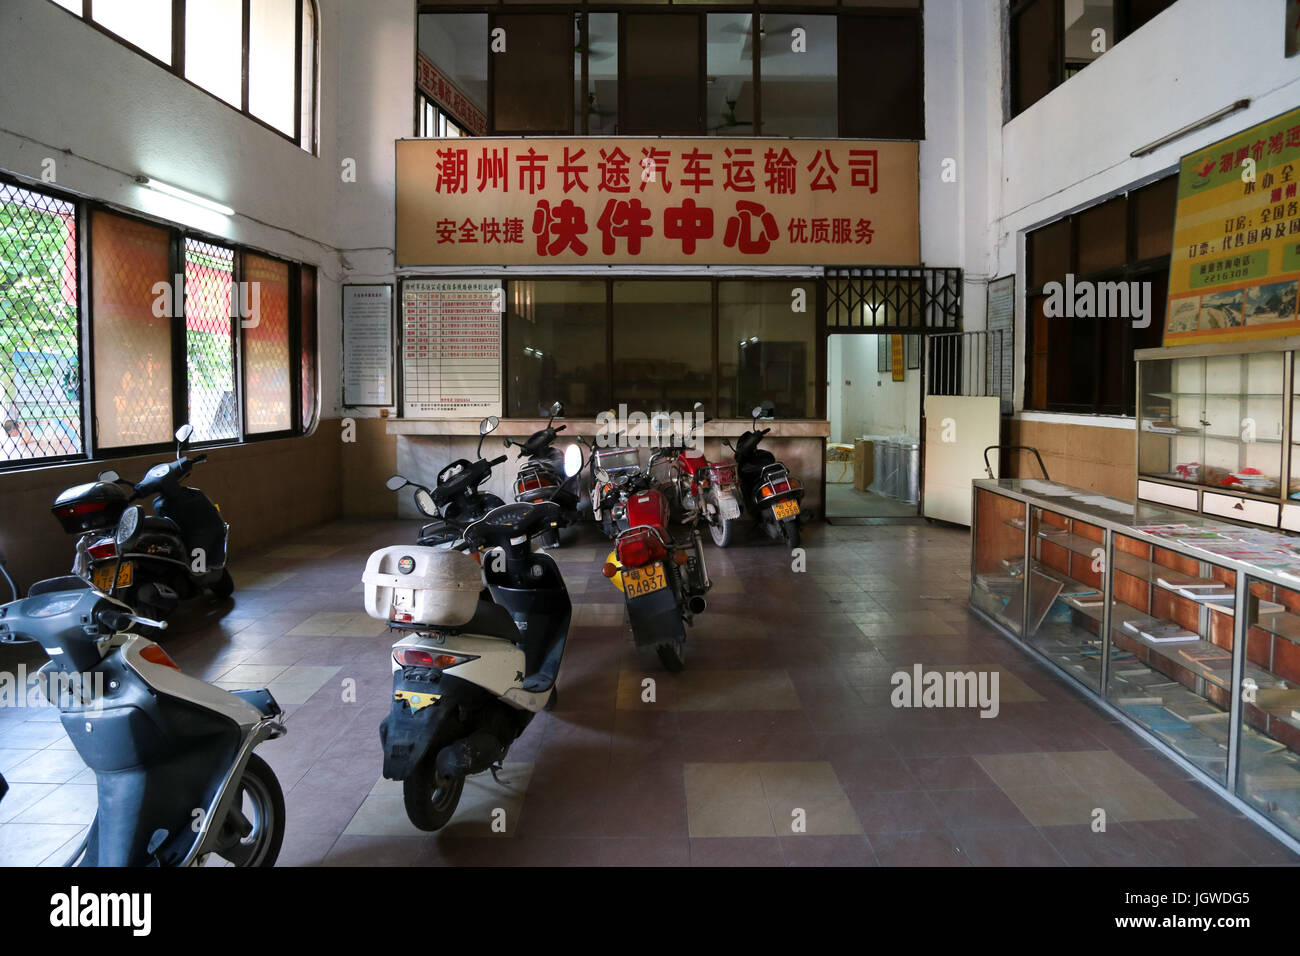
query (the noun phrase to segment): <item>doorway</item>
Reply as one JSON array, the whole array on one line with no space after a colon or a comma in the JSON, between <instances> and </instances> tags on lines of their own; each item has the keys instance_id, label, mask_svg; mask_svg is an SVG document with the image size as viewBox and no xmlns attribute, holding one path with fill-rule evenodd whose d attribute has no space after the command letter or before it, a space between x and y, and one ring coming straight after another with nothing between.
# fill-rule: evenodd
<instances>
[{"instance_id":1,"label":"doorway","mask_svg":"<svg viewBox=\"0 0 1300 956\"><path fill-rule=\"evenodd\" d=\"M826 406L830 432L827 446L825 511L827 519L912 519L919 514L919 476L911 463L920 459L922 375L921 364L921 335L895 335L853 332L827 334L827 389Z\"/></svg>"}]
</instances>

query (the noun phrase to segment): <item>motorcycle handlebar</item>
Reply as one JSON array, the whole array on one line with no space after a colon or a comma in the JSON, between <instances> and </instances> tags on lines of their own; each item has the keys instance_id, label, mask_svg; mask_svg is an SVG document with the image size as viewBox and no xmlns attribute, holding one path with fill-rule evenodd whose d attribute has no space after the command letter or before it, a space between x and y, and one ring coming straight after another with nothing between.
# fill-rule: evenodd
<instances>
[{"instance_id":1,"label":"motorcycle handlebar","mask_svg":"<svg viewBox=\"0 0 1300 956\"><path fill-rule=\"evenodd\" d=\"M493 467L506 461L507 461L507 456L503 455L489 462L488 463L489 467Z\"/></svg>"},{"instance_id":2,"label":"motorcycle handlebar","mask_svg":"<svg viewBox=\"0 0 1300 956\"><path fill-rule=\"evenodd\" d=\"M562 425L554 428L553 431L556 433L566 430L567 425Z\"/></svg>"},{"instance_id":3,"label":"motorcycle handlebar","mask_svg":"<svg viewBox=\"0 0 1300 956\"><path fill-rule=\"evenodd\" d=\"M167 629L167 622L146 618L133 614L105 609L99 612L97 616L101 625L113 631L120 631L125 630L129 623L133 623L151 627L161 630Z\"/></svg>"}]
</instances>

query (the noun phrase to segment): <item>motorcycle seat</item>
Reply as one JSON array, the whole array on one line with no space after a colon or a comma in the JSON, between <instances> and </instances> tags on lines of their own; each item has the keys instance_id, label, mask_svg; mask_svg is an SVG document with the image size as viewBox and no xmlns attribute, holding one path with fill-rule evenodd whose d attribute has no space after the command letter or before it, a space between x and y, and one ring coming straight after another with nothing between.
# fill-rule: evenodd
<instances>
[{"instance_id":1,"label":"motorcycle seat","mask_svg":"<svg viewBox=\"0 0 1300 956\"><path fill-rule=\"evenodd\" d=\"M176 534L180 535L180 529L178 524L172 519L155 515L147 515L142 518L140 527L144 530Z\"/></svg>"},{"instance_id":2,"label":"motorcycle seat","mask_svg":"<svg viewBox=\"0 0 1300 956\"><path fill-rule=\"evenodd\" d=\"M464 625L453 629L453 633L463 633L478 634L501 638L517 643L521 639L519 630L510 614L498 604L480 599L473 618Z\"/></svg>"}]
</instances>

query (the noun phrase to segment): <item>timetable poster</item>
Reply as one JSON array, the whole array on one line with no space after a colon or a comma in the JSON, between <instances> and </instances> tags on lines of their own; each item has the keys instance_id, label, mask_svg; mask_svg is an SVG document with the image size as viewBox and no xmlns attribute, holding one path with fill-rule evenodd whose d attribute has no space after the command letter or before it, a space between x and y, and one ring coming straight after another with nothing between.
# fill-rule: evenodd
<instances>
[{"instance_id":1,"label":"timetable poster","mask_svg":"<svg viewBox=\"0 0 1300 956\"><path fill-rule=\"evenodd\" d=\"M403 342L403 415L407 417L478 418L501 414L501 332L503 288L499 280L409 280L402 286Z\"/></svg>"}]
</instances>

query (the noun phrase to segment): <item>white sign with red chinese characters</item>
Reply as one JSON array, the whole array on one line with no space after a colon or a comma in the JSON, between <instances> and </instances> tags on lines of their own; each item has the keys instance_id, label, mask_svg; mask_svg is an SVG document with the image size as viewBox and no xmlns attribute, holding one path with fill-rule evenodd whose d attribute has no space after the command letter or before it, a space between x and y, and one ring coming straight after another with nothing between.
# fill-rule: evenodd
<instances>
[{"instance_id":1,"label":"white sign with red chinese characters","mask_svg":"<svg viewBox=\"0 0 1300 956\"><path fill-rule=\"evenodd\" d=\"M440 139L397 142L396 241L397 265L698 264L827 264L914 265L919 263L917 143L913 142L836 140L617 138Z\"/></svg>"},{"instance_id":2,"label":"white sign with red chinese characters","mask_svg":"<svg viewBox=\"0 0 1300 956\"><path fill-rule=\"evenodd\" d=\"M499 280L408 280L402 283L402 321L403 417L476 418L501 414L501 315L503 307L503 287Z\"/></svg>"}]
</instances>

